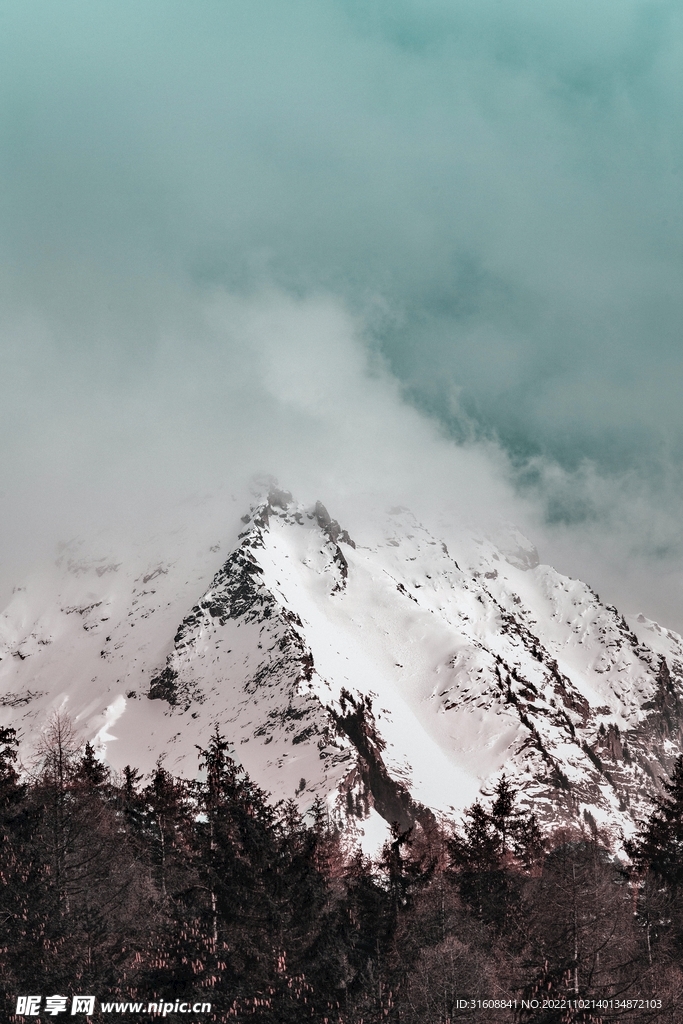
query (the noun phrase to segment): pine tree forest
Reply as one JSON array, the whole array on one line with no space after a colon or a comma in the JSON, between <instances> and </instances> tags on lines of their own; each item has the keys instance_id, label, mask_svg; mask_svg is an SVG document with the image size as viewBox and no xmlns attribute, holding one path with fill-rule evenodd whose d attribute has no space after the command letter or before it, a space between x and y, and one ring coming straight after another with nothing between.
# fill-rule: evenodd
<instances>
[{"instance_id":1,"label":"pine tree forest","mask_svg":"<svg viewBox=\"0 0 683 1024\"><path fill-rule=\"evenodd\" d=\"M475 803L458 826L446 823L402 829L396 825L376 862L365 858L319 801L304 818L293 801L274 806L234 759L228 742L216 728L198 754L197 780L174 778L160 761L150 778L129 765L116 777L97 758L91 744L80 745L67 718L55 718L33 768L19 770L15 730L0 729L0 986L6 1001L2 1020L54 1020L48 1016L16 1016L16 993L93 991L101 999L210 1001L212 1012L196 1020L274 1024L452 1024L456 1022L656 1022L675 1024L683 1019L683 757L626 853L615 857L591 822L582 830L543 834L534 817L519 812L517 794L503 775L490 799ZM90 1020L119 1019L96 1010Z\"/></svg>"}]
</instances>

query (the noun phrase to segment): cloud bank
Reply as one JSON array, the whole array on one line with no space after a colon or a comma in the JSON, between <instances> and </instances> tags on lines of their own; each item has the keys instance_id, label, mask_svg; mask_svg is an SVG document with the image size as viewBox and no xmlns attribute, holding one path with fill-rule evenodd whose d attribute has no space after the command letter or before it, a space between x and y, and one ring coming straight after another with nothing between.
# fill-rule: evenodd
<instances>
[{"instance_id":1,"label":"cloud bank","mask_svg":"<svg viewBox=\"0 0 683 1024\"><path fill-rule=\"evenodd\" d=\"M111 516L153 517L155 506L185 491L266 469L303 492L401 491L520 517L540 536L544 554L633 606L642 603L676 627L683 621L680 585L683 432L680 413L683 202L682 80L683 16L677 3L600 0L596 3L398 0L370 5L344 0L118 4L38 2L3 7L0 40L0 288L3 586L60 536Z\"/></svg>"}]
</instances>

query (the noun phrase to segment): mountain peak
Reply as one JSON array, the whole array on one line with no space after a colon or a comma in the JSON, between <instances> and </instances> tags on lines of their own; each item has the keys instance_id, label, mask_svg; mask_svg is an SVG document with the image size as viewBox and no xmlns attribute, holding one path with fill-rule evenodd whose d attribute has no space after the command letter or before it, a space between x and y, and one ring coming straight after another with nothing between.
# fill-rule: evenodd
<instances>
[{"instance_id":1,"label":"mountain peak","mask_svg":"<svg viewBox=\"0 0 683 1024\"><path fill-rule=\"evenodd\" d=\"M305 507L272 481L240 521L242 528L223 555L220 541L192 556L186 536L186 555L129 561L107 556L107 572L62 563L54 589L21 594L5 616L0 666L0 707L3 723L18 725L27 743L56 708L69 710L85 738L93 741L116 768L129 762L149 771L162 751L170 771L195 774L196 748L217 721L252 777L276 799L294 798L304 809L322 796L335 814L363 828L379 816L405 824L435 814L458 814L505 771L520 791L520 797L547 825L590 819L615 837L633 830L633 822L682 747L683 641L641 615L628 620L598 599L589 587L539 563L532 544L515 532L479 544L475 565L423 526L406 508L393 509L358 546L320 501Z\"/></svg>"}]
</instances>

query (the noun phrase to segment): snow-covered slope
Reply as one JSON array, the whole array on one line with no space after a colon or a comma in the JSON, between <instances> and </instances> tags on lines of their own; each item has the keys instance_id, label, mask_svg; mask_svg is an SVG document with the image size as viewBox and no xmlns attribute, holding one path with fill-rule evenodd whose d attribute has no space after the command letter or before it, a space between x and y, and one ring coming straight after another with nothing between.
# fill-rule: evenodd
<instances>
[{"instance_id":1,"label":"snow-covered slope","mask_svg":"<svg viewBox=\"0 0 683 1024\"><path fill-rule=\"evenodd\" d=\"M84 738L94 738L114 768L130 762L148 772L160 754L172 772L195 774L198 744L205 743L215 722L232 741L239 761L274 798L294 798L305 808L320 795L347 818L409 821L462 810L505 771L522 790L523 798L547 822L592 820L615 835L630 831L646 800L681 748L680 705L683 688L683 641L640 615L628 621L584 585L540 564L531 544L513 531L500 542L462 536L451 550L404 509L394 509L360 536L350 537L320 504L306 509L274 487L239 522L240 532L227 530L214 542L160 536L157 554L85 557L74 544L64 550L52 577L37 579L18 592L0 620L0 721L18 727L28 749L54 710L68 710Z\"/></svg>"}]
</instances>

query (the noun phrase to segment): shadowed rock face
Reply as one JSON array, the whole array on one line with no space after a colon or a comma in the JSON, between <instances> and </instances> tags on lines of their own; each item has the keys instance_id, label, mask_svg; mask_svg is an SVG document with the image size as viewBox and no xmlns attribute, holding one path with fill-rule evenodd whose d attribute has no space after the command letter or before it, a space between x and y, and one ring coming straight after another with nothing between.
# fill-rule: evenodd
<instances>
[{"instance_id":1,"label":"shadowed rock face","mask_svg":"<svg viewBox=\"0 0 683 1024\"><path fill-rule=\"evenodd\" d=\"M403 783L391 777L382 759L381 752L385 745L378 733L372 712L372 703L370 697L360 698L357 702L348 691L343 690L340 697L341 713L331 712L339 730L351 740L358 754L358 771L365 791L371 795L374 807L389 824L397 823L403 831L418 821L426 827L435 823L435 818L432 812L414 800Z\"/></svg>"}]
</instances>

